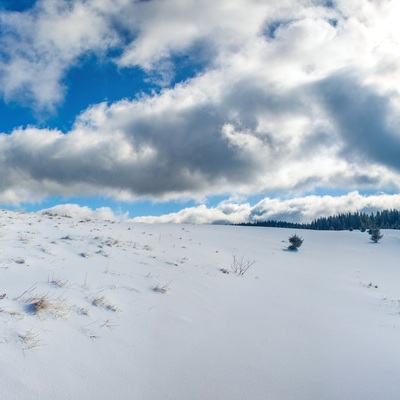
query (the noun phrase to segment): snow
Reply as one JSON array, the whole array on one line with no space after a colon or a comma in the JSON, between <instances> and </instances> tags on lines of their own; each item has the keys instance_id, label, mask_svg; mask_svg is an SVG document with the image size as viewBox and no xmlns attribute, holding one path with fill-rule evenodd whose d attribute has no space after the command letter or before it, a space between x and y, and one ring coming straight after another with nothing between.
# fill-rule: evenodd
<instances>
[{"instance_id":1,"label":"snow","mask_svg":"<svg viewBox=\"0 0 400 400\"><path fill-rule=\"evenodd\" d=\"M377 244L371 243L367 233L349 232L296 231L285 229L203 225L152 225L0 211L0 298L0 338L0 386L2 399L127 399L244 400L269 399L278 400L397 399L400 386L400 270L398 260L400 252L400 231L385 230L383 239ZM234 256L254 264L241 277L230 271ZM298 252L287 251L288 237L295 233L305 238Z\"/></svg>"}]
</instances>

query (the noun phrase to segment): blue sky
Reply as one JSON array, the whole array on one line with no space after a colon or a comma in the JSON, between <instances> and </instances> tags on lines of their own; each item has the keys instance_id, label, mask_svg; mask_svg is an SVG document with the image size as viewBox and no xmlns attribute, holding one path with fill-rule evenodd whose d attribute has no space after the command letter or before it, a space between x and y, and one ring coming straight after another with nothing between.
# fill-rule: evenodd
<instances>
[{"instance_id":1,"label":"blue sky","mask_svg":"<svg viewBox=\"0 0 400 400\"><path fill-rule=\"evenodd\" d=\"M0 207L33 211L70 203L93 209L108 207L117 215L122 214L145 221L192 222L228 222L258 218L280 218L304 220L336 211L400 207L398 192L400 185L400 84L397 78L399 71L400 32L395 16L400 14L400 5L388 0L369 2L362 0L312 1L206 0L169 1L87 0L0 1Z\"/></svg>"}]
</instances>

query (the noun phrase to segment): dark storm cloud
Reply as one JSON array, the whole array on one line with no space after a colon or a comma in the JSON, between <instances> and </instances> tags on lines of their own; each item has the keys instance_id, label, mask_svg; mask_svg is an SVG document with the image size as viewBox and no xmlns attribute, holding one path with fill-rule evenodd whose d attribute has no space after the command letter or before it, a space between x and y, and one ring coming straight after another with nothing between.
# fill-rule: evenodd
<instances>
[{"instance_id":1,"label":"dark storm cloud","mask_svg":"<svg viewBox=\"0 0 400 400\"><path fill-rule=\"evenodd\" d=\"M0 151L5 169L31 182L52 183L73 191L75 187L82 185L103 190L125 191L135 196L147 196L154 197L189 192L195 193L220 185L244 184L252 180L259 172L260 167L252 157L242 157L242 148L230 142L223 132L223 127L227 120L225 115L220 115L211 104L197 104L179 111L153 112L151 116L129 115L135 108L134 104L127 104L124 113L126 122L118 122L118 115L109 115L110 120L97 130L85 125L80 125L79 129L65 135L52 131L20 131L8 136L3 136L3 147ZM119 131L120 135L114 135L113 129ZM4 186L10 185L8 178ZM130 153L125 157L125 152Z\"/></svg>"},{"instance_id":2,"label":"dark storm cloud","mask_svg":"<svg viewBox=\"0 0 400 400\"><path fill-rule=\"evenodd\" d=\"M396 94L390 97L379 93L377 88L361 84L353 74L345 74L328 78L316 86L317 90L321 96L321 100L330 118L332 123L343 140L343 147L342 154L349 162L360 162L366 165L370 163L377 163L400 171L400 114L397 109L397 116L392 103L393 97L398 98Z\"/></svg>"}]
</instances>

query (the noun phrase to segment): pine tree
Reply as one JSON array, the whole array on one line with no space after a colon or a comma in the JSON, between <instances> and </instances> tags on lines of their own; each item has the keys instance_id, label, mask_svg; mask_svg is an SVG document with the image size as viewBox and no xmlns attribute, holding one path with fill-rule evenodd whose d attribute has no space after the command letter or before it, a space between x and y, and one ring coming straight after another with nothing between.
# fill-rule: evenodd
<instances>
[{"instance_id":1,"label":"pine tree","mask_svg":"<svg viewBox=\"0 0 400 400\"><path fill-rule=\"evenodd\" d=\"M379 228L371 228L369 231L370 237L373 242L376 243L383 237L383 233L382 235L381 232Z\"/></svg>"}]
</instances>

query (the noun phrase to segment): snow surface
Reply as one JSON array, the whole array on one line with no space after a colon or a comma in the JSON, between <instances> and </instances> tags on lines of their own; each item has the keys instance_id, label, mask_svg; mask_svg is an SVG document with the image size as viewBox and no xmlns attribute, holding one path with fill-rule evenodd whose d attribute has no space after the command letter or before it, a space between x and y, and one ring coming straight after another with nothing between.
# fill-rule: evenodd
<instances>
[{"instance_id":1,"label":"snow surface","mask_svg":"<svg viewBox=\"0 0 400 400\"><path fill-rule=\"evenodd\" d=\"M349 232L296 231L284 229L193 225L148 225L129 222L110 222L0 211L0 399L70 399L110 399L255 400L264 399L279 400L398 399L400 386L400 231L387 230L378 245L371 242L367 233ZM243 276L239 276L230 271L234 255L246 262L256 261ZM288 237L295 232L304 238L303 246L296 252L287 251Z\"/></svg>"}]
</instances>

